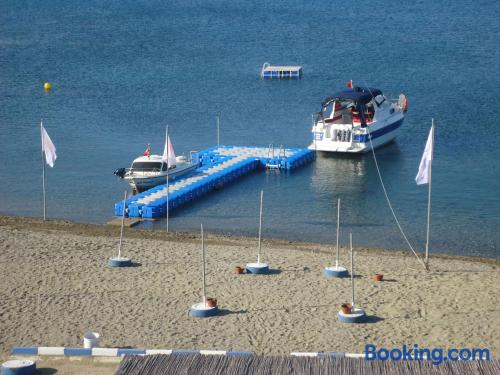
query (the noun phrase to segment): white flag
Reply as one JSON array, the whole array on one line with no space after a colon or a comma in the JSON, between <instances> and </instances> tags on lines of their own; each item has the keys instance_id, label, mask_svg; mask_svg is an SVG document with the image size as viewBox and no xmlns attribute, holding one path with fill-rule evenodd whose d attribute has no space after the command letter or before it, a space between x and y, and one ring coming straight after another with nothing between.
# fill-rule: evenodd
<instances>
[{"instance_id":1,"label":"white flag","mask_svg":"<svg viewBox=\"0 0 500 375\"><path fill-rule=\"evenodd\" d=\"M434 128L434 124L429 133L425 148L419 167L418 173L415 179L417 185L425 184L429 182L429 174L433 157L433 150Z\"/></svg>"},{"instance_id":2,"label":"white flag","mask_svg":"<svg viewBox=\"0 0 500 375\"><path fill-rule=\"evenodd\" d=\"M41 125L41 134L42 146L42 150L45 154L46 163L51 167L53 167L54 163L57 158L56 151L56 149L48 134L43 126L42 122Z\"/></svg>"},{"instance_id":3,"label":"white flag","mask_svg":"<svg viewBox=\"0 0 500 375\"><path fill-rule=\"evenodd\" d=\"M169 136L167 136L167 140L164 147L163 157L162 157L164 162L167 162L168 168L176 166L176 158L172 143L171 142Z\"/></svg>"}]
</instances>

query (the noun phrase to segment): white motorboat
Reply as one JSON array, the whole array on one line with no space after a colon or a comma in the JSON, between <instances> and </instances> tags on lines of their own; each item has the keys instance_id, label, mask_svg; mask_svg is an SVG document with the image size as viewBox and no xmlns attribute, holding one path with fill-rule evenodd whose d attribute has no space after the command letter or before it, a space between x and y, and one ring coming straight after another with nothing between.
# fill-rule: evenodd
<instances>
[{"instance_id":1,"label":"white motorboat","mask_svg":"<svg viewBox=\"0 0 500 375\"><path fill-rule=\"evenodd\" d=\"M322 109L317 115L312 126L313 142L308 148L318 151L348 153L365 153L372 149L386 144L394 139L404 120L404 113L407 109L407 99L402 93L397 100L388 100L379 89L364 87L353 87L349 90L342 91L324 100L322 104Z\"/></svg>"},{"instance_id":2,"label":"white motorboat","mask_svg":"<svg viewBox=\"0 0 500 375\"><path fill-rule=\"evenodd\" d=\"M165 145L165 150L163 155L151 155L151 148L149 145L143 155L133 160L130 168L121 168L116 170L114 174L127 181L135 191L140 192L162 184L167 184L167 176L169 182L172 181L193 171L199 166L199 163L188 161L186 157L182 156L176 157L174 150L169 138Z\"/></svg>"}]
</instances>

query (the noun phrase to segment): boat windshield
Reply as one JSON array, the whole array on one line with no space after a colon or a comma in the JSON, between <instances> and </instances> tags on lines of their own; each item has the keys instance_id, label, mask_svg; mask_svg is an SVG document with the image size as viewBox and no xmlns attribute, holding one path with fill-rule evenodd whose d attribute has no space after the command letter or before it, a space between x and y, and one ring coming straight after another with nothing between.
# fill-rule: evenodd
<instances>
[{"instance_id":1,"label":"boat windshield","mask_svg":"<svg viewBox=\"0 0 500 375\"><path fill-rule=\"evenodd\" d=\"M131 171L134 172L159 172L161 168L162 164L161 162L136 162L132 164Z\"/></svg>"},{"instance_id":2,"label":"boat windshield","mask_svg":"<svg viewBox=\"0 0 500 375\"><path fill-rule=\"evenodd\" d=\"M386 99L385 96L381 95L376 96L374 99L373 99L377 105L379 108Z\"/></svg>"}]
</instances>

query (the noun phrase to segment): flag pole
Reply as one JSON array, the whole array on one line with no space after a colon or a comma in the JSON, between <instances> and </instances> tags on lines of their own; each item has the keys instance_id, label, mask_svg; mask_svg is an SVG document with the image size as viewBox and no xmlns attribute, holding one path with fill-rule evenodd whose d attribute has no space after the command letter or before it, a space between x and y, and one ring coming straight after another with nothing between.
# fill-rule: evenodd
<instances>
[{"instance_id":1,"label":"flag pole","mask_svg":"<svg viewBox=\"0 0 500 375\"><path fill-rule=\"evenodd\" d=\"M45 222L46 218L46 198L45 177L45 168L44 151L43 128L43 124L42 119L40 125L41 137L42 149L41 153L42 159L42 178L43 198L43 219Z\"/></svg>"},{"instance_id":2,"label":"flag pole","mask_svg":"<svg viewBox=\"0 0 500 375\"><path fill-rule=\"evenodd\" d=\"M429 166L429 174L428 205L427 231L426 240L425 257L424 261L427 271L429 271L429 249L430 235L431 213L431 201L432 169L433 158L434 146L434 135L435 123L433 118L432 120L432 128L431 126L432 136L431 158Z\"/></svg>"},{"instance_id":3,"label":"flag pole","mask_svg":"<svg viewBox=\"0 0 500 375\"><path fill-rule=\"evenodd\" d=\"M317 127L317 123L314 118L314 113L312 116L312 119L314 131L313 138L314 136L314 144L315 158L316 156L317 150L316 139Z\"/></svg>"},{"instance_id":4,"label":"flag pole","mask_svg":"<svg viewBox=\"0 0 500 375\"><path fill-rule=\"evenodd\" d=\"M202 271L202 279L203 295L203 299L204 307L206 308L207 299L206 296L206 283L205 264L205 254L204 237L203 226L201 223L201 230L202 250L202 264L203 262Z\"/></svg>"},{"instance_id":5,"label":"flag pole","mask_svg":"<svg viewBox=\"0 0 500 375\"><path fill-rule=\"evenodd\" d=\"M351 255L350 253L351 261L351 278L352 298L352 309L354 309L355 305L354 283L354 263L353 256L352 237L352 231L350 234L350 249Z\"/></svg>"},{"instance_id":6,"label":"flag pole","mask_svg":"<svg viewBox=\"0 0 500 375\"><path fill-rule=\"evenodd\" d=\"M167 124L166 130L166 134L167 154L167 175L166 179L167 189L167 200L166 217L167 223L166 221L167 231L168 234L169 230L169 127Z\"/></svg>"},{"instance_id":7,"label":"flag pole","mask_svg":"<svg viewBox=\"0 0 500 375\"><path fill-rule=\"evenodd\" d=\"M259 227L259 235L258 250L258 254L257 263L260 264L261 248L261 239L262 225L262 221L263 203L263 190L261 190L260 198L260 208Z\"/></svg>"},{"instance_id":8,"label":"flag pole","mask_svg":"<svg viewBox=\"0 0 500 375\"><path fill-rule=\"evenodd\" d=\"M340 213L340 197L338 200L337 220L336 245L336 269L338 269L339 255L339 231Z\"/></svg>"},{"instance_id":9,"label":"flag pole","mask_svg":"<svg viewBox=\"0 0 500 375\"><path fill-rule=\"evenodd\" d=\"M118 252L118 259L121 259L121 252L123 235L124 225L125 216L126 206L127 192L125 189L124 196L124 202L122 216L121 225L120 238Z\"/></svg>"}]
</instances>

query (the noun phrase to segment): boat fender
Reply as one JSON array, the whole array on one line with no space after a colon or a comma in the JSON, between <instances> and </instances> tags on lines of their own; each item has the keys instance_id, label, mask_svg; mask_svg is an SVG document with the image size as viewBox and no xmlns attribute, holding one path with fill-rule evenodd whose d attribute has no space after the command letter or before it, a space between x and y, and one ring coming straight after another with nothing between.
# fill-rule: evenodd
<instances>
[{"instance_id":1,"label":"boat fender","mask_svg":"<svg viewBox=\"0 0 500 375\"><path fill-rule=\"evenodd\" d=\"M406 96L404 94L400 94L399 99L399 105L403 110L403 112L407 112L408 108L408 102Z\"/></svg>"}]
</instances>

